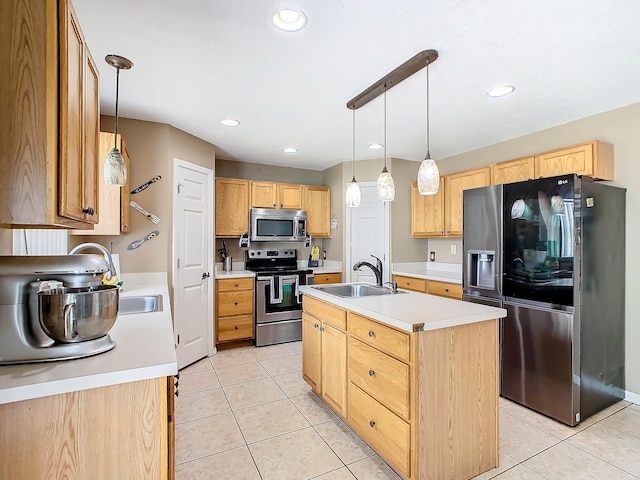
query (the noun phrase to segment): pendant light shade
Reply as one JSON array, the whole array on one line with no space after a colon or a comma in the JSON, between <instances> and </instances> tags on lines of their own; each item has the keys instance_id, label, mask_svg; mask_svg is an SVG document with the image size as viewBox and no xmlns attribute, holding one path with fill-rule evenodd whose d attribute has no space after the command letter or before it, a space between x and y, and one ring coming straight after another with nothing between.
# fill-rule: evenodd
<instances>
[{"instance_id":1,"label":"pendant light shade","mask_svg":"<svg viewBox=\"0 0 640 480\"><path fill-rule=\"evenodd\" d=\"M427 63L426 70L426 155L419 168L417 179L418 186L418 190L421 195L433 195L438 192L440 180L439 170L435 161L431 159L430 152L429 112L429 63Z\"/></svg>"},{"instance_id":2,"label":"pendant light shade","mask_svg":"<svg viewBox=\"0 0 640 480\"><path fill-rule=\"evenodd\" d=\"M387 127L386 122L387 118L386 111L386 86L385 84L384 97L384 167L378 178L377 185L377 194L379 201L386 202L393 201L395 197L395 187L393 179L387 168Z\"/></svg>"},{"instance_id":3,"label":"pendant light shade","mask_svg":"<svg viewBox=\"0 0 640 480\"><path fill-rule=\"evenodd\" d=\"M346 203L347 207L359 207L361 200L361 193L359 185L356 180L355 173L355 107L353 110L353 119L352 124L353 124L352 147L352 180L349 184L346 191Z\"/></svg>"},{"instance_id":4,"label":"pendant light shade","mask_svg":"<svg viewBox=\"0 0 640 480\"><path fill-rule=\"evenodd\" d=\"M121 69L129 70L134 65L131 61L123 57L116 55L107 55L104 60L110 65L116 69L116 91L115 114L115 125L114 146L105 159L104 170L104 176L105 182L109 185L123 186L126 182L127 175L126 164L121 153L117 147L118 133L118 112L119 90L119 75Z\"/></svg>"}]
</instances>

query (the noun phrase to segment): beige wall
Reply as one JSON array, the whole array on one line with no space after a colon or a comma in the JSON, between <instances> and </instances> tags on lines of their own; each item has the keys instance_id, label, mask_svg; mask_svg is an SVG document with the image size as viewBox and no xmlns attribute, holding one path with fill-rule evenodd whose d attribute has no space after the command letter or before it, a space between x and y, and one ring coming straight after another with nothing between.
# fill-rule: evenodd
<instances>
[{"instance_id":1,"label":"beige wall","mask_svg":"<svg viewBox=\"0 0 640 480\"><path fill-rule=\"evenodd\" d=\"M234 161L217 158L215 164L217 177L246 179L298 184L315 185L324 185L322 172L315 170L267 165Z\"/></svg>"},{"instance_id":2,"label":"beige wall","mask_svg":"<svg viewBox=\"0 0 640 480\"><path fill-rule=\"evenodd\" d=\"M172 273L171 251L173 184L173 159L177 158L214 170L215 146L168 125L150 122L119 118L119 131L125 140L131 159L129 175L132 189L144 183L156 175L161 175L162 179L145 190L130 197L144 208L162 219L160 224L154 225L142 215L131 209L130 230L128 234L120 236L70 236L69 244L70 248L80 243L89 242L101 243L109 249L109 243L113 241L113 252L119 254L122 273L165 271ZM159 236L144 244L136 250L127 250L127 246L134 240L141 238L154 230L159 230ZM105 131L113 131L113 118L104 116L101 119L101 129Z\"/></svg>"},{"instance_id":3,"label":"beige wall","mask_svg":"<svg viewBox=\"0 0 640 480\"><path fill-rule=\"evenodd\" d=\"M327 260L342 261L345 257L345 243L344 239L345 229L344 221L346 217L345 192L345 187L346 183L345 178L344 163L339 163L323 171L323 184L331 188L331 216L335 215L338 219L338 228L335 230L331 230L331 238L323 240L323 249L327 251ZM349 167L349 174L352 172Z\"/></svg>"},{"instance_id":4,"label":"beige wall","mask_svg":"<svg viewBox=\"0 0 640 480\"><path fill-rule=\"evenodd\" d=\"M635 274L640 263L640 249L634 247L640 236L640 150L640 137L638 130L640 115L640 103L614 110L575 121L512 140L441 160L438 164L442 175L489 164L596 139L613 144L615 151L615 178L612 184L627 188L626 206L626 389L640 396L640 351L637 347L640 342L640 297L636 293L640 287L640 278ZM443 239L429 241L429 250L446 251L451 241ZM602 252L609 255L621 254L619 252Z\"/></svg>"}]
</instances>

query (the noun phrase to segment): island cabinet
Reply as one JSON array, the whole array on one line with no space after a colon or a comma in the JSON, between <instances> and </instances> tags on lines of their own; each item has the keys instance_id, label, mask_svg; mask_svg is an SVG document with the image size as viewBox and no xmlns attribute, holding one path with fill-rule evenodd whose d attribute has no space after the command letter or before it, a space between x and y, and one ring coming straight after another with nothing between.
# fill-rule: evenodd
<instances>
[{"instance_id":1,"label":"island cabinet","mask_svg":"<svg viewBox=\"0 0 640 480\"><path fill-rule=\"evenodd\" d=\"M574 173L581 175L587 175L599 180L614 180L614 162L613 145L599 141L592 141L587 143L571 146L537 155L535 159L536 177L546 177Z\"/></svg>"},{"instance_id":2,"label":"island cabinet","mask_svg":"<svg viewBox=\"0 0 640 480\"><path fill-rule=\"evenodd\" d=\"M294 209L298 210L302 209L302 185L257 181L252 181L250 186L251 204L252 208Z\"/></svg>"},{"instance_id":3,"label":"island cabinet","mask_svg":"<svg viewBox=\"0 0 640 480\"><path fill-rule=\"evenodd\" d=\"M531 156L528 157L512 160L491 165L491 184L494 185L510 183L524 181L535 178L535 158Z\"/></svg>"},{"instance_id":4,"label":"island cabinet","mask_svg":"<svg viewBox=\"0 0 640 480\"><path fill-rule=\"evenodd\" d=\"M491 320L424 331L421 324L415 325L406 324L408 331L305 294L303 320L303 377L320 396L403 478L409 480L468 480L498 465L498 320ZM340 311L342 315L346 311L346 330L338 329L346 338L346 349L327 346L331 341L318 330L330 322L331 311ZM329 396L323 389L327 375L332 375L333 388L340 392L340 402L326 400Z\"/></svg>"},{"instance_id":5,"label":"island cabinet","mask_svg":"<svg viewBox=\"0 0 640 480\"><path fill-rule=\"evenodd\" d=\"M163 377L55 395L0 405L0 479L31 479L60 478L75 480L106 478L140 480L152 479L173 480L174 445L173 440L173 377Z\"/></svg>"},{"instance_id":6,"label":"island cabinet","mask_svg":"<svg viewBox=\"0 0 640 480\"><path fill-rule=\"evenodd\" d=\"M100 213L99 222L95 225L93 230L73 230L72 235L119 235L128 233L130 217L130 156L125 142L120 134L101 132L99 137L100 141L99 159L100 163L100 172L102 172L108 154L115 144L120 151L125 162L128 175L124 186L108 185L104 182L100 183L98 206Z\"/></svg>"},{"instance_id":7,"label":"island cabinet","mask_svg":"<svg viewBox=\"0 0 640 480\"><path fill-rule=\"evenodd\" d=\"M250 183L248 180L227 178L215 178L215 196L216 200L215 211L215 234L219 237L238 237L249 231L249 187Z\"/></svg>"},{"instance_id":8,"label":"island cabinet","mask_svg":"<svg viewBox=\"0 0 640 480\"><path fill-rule=\"evenodd\" d=\"M54 226L72 228L91 228L98 220L98 144L99 122L99 79L98 70L90 53L70 0L4 0L0 12L0 60L7 73L0 85L0 97L2 101L1 130L8 133L0 148L0 163L4 177L0 185L0 225L14 227Z\"/></svg>"},{"instance_id":9,"label":"island cabinet","mask_svg":"<svg viewBox=\"0 0 640 480\"><path fill-rule=\"evenodd\" d=\"M346 311L322 301L305 295L303 299L302 340L304 345L302 363L302 369L303 377L316 393L342 417L346 417L346 364L347 358Z\"/></svg>"},{"instance_id":10,"label":"island cabinet","mask_svg":"<svg viewBox=\"0 0 640 480\"><path fill-rule=\"evenodd\" d=\"M254 277L248 278L216 279L216 303L215 330L216 344L250 339L254 339Z\"/></svg>"}]
</instances>

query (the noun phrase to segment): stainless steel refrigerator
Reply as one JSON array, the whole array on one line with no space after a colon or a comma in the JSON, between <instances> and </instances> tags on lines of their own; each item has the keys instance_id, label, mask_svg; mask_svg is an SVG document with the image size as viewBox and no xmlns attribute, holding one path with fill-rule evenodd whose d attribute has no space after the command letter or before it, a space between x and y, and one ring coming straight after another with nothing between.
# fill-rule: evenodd
<instances>
[{"instance_id":1,"label":"stainless steel refrigerator","mask_svg":"<svg viewBox=\"0 0 640 480\"><path fill-rule=\"evenodd\" d=\"M569 425L574 425L624 397L625 245L625 190L593 181L587 177L566 175L464 191L463 216L463 300L498 306L507 309L507 317L501 320L500 334L501 376L501 395Z\"/></svg>"}]
</instances>

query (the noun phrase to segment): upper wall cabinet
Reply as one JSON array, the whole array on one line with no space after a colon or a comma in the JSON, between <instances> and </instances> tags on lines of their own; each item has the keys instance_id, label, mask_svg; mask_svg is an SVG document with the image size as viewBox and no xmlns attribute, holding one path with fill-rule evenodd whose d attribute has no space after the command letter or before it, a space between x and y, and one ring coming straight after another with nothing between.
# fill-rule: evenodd
<instances>
[{"instance_id":1,"label":"upper wall cabinet","mask_svg":"<svg viewBox=\"0 0 640 480\"><path fill-rule=\"evenodd\" d=\"M445 235L445 208L444 204L445 194L445 179L441 176L438 192L433 195L421 195L418 190L416 181L411 186L411 202L412 212L411 217L412 233L412 237L436 237Z\"/></svg>"},{"instance_id":2,"label":"upper wall cabinet","mask_svg":"<svg viewBox=\"0 0 640 480\"><path fill-rule=\"evenodd\" d=\"M258 208L297 209L298 210L302 209L302 185L278 183L272 182L251 181L251 208Z\"/></svg>"},{"instance_id":3,"label":"upper wall cabinet","mask_svg":"<svg viewBox=\"0 0 640 480\"><path fill-rule=\"evenodd\" d=\"M536 178L535 171L535 158L532 156L491 165L491 184L494 185L524 181L531 179Z\"/></svg>"},{"instance_id":4,"label":"upper wall cabinet","mask_svg":"<svg viewBox=\"0 0 640 480\"><path fill-rule=\"evenodd\" d=\"M215 191L216 202L215 207L216 214L215 227L216 236L229 237L237 237L249 231L249 186L250 182L248 180L224 178L216 178Z\"/></svg>"},{"instance_id":5,"label":"upper wall cabinet","mask_svg":"<svg viewBox=\"0 0 640 480\"><path fill-rule=\"evenodd\" d=\"M304 200L303 207L307 213L307 233L316 238L331 238L330 221L330 210L331 206L330 191L330 187L320 186L304 186Z\"/></svg>"},{"instance_id":6,"label":"upper wall cabinet","mask_svg":"<svg viewBox=\"0 0 640 480\"><path fill-rule=\"evenodd\" d=\"M591 142L544 153L535 157L536 177L548 177L572 173L591 176L596 179L603 180L614 180L614 162L613 145L598 141Z\"/></svg>"},{"instance_id":7,"label":"upper wall cabinet","mask_svg":"<svg viewBox=\"0 0 640 480\"><path fill-rule=\"evenodd\" d=\"M469 189L491 185L491 171L489 167L484 167L478 169L461 172L454 174L445 177L445 234L451 236L462 236L462 221L463 191Z\"/></svg>"},{"instance_id":8,"label":"upper wall cabinet","mask_svg":"<svg viewBox=\"0 0 640 480\"><path fill-rule=\"evenodd\" d=\"M124 140L119 133L117 136L113 133L101 132L99 136L100 141L99 158L100 172L104 171L104 164L108 154L114 146L114 140L124 159L128 173L126 182L124 186L108 185L99 177L99 195L98 206L100 213L99 223L95 225L94 230L74 230L71 234L78 235L119 235L128 233L129 229L130 209L129 203L130 199L130 156Z\"/></svg>"},{"instance_id":9,"label":"upper wall cabinet","mask_svg":"<svg viewBox=\"0 0 640 480\"><path fill-rule=\"evenodd\" d=\"M0 127L6 136L0 144L0 163L4 176L0 186L0 226L52 226L87 228L98 222L98 182L99 82L98 71L88 49L74 11L68 0L2 0L0 8L0 62L8 73L0 84L3 113L0 117Z\"/></svg>"}]
</instances>

